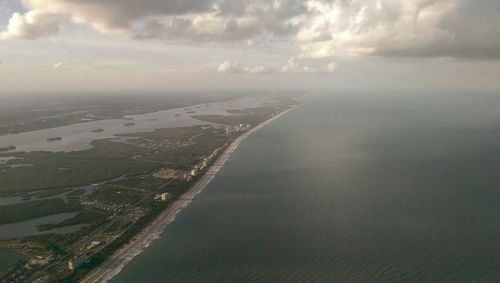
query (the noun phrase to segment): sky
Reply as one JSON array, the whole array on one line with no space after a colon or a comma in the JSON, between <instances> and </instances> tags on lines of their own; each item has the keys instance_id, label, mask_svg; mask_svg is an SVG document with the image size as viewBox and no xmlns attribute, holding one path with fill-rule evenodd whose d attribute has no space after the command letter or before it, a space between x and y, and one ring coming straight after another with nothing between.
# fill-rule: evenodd
<instances>
[{"instance_id":1,"label":"sky","mask_svg":"<svg viewBox=\"0 0 500 283\"><path fill-rule=\"evenodd\" d=\"M149 91L215 89L342 89L347 88L417 90L439 89L496 92L500 86L500 1L495 0L131 0L0 0L0 93L145 90Z\"/></svg>"}]
</instances>

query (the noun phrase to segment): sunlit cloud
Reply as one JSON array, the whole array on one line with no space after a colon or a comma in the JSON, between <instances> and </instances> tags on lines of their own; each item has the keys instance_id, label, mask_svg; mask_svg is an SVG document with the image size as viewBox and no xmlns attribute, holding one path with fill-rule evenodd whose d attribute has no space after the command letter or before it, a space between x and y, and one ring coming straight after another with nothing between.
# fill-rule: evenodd
<instances>
[{"instance_id":1,"label":"sunlit cloud","mask_svg":"<svg viewBox=\"0 0 500 283\"><path fill-rule=\"evenodd\" d=\"M166 76L171 79L168 87L181 81L202 80L217 87L246 85L252 87L279 84L286 87L299 81L289 82L290 78L296 76L309 81L311 86L336 85L356 85L361 80L379 84L378 78L399 85L426 77L430 85L454 86L458 80L464 84L485 85L491 89L497 85L497 76L500 63L500 1L492 0L257 0L105 0L0 0L0 41L3 63L0 69L0 83L3 89L25 87L21 83L28 73L41 84L56 86L81 84L83 88L88 87L87 78L93 78L96 86L148 81L140 86L164 85ZM470 73L473 67L475 76L473 81ZM46 73L47 67L55 70ZM252 74L268 74L259 77ZM432 71L425 69L431 65Z\"/></svg>"},{"instance_id":2,"label":"sunlit cloud","mask_svg":"<svg viewBox=\"0 0 500 283\"><path fill-rule=\"evenodd\" d=\"M257 74L268 74L273 72L273 70L266 68L262 66L254 66L252 67L244 66L236 62L228 61L224 62L218 66L217 71L223 73L236 73Z\"/></svg>"},{"instance_id":3,"label":"sunlit cloud","mask_svg":"<svg viewBox=\"0 0 500 283\"><path fill-rule=\"evenodd\" d=\"M7 27L5 31L0 32L0 39L6 40L13 39L25 39L32 40L53 35L58 32L63 18L62 15L48 12L34 10L26 13L27 14L14 13L10 19Z\"/></svg>"},{"instance_id":4,"label":"sunlit cloud","mask_svg":"<svg viewBox=\"0 0 500 283\"><path fill-rule=\"evenodd\" d=\"M211 0L207 1L181 0L158 1L154 0L112 0L108 1L88 0L22 0L23 5L30 11L25 14L14 13L6 30L1 33L3 39L36 39L56 34L62 24L61 15L66 15L76 23L87 24L98 32L105 34L123 33L137 39L170 41L227 42L235 41L250 42L258 38L270 41L287 41L297 46L301 51L298 57L322 60L330 60L335 57L370 56L395 56L462 57L473 58L482 56L500 58L500 1L448 0L369 0L337 1L315 0L300 1L296 0L277 0L273 1L257 0L246 1L240 0Z\"/></svg>"},{"instance_id":5,"label":"sunlit cloud","mask_svg":"<svg viewBox=\"0 0 500 283\"><path fill-rule=\"evenodd\" d=\"M62 67L66 64L63 62L56 62L58 63L54 63L52 66L52 68L57 69Z\"/></svg>"}]
</instances>

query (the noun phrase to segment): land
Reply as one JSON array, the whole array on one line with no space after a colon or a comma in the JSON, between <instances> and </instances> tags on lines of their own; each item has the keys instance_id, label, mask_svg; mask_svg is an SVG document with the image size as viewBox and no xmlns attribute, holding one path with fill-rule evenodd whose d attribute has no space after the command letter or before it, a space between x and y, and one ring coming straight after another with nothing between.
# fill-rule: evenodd
<instances>
[{"instance_id":1,"label":"land","mask_svg":"<svg viewBox=\"0 0 500 283\"><path fill-rule=\"evenodd\" d=\"M8 224L28 220L33 218L56 214L60 213L76 211L78 208L76 204L72 203L66 203L61 199L50 199L48 200L40 200L27 202L23 203L0 207L0 224Z\"/></svg>"},{"instance_id":2,"label":"land","mask_svg":"<svg viewBox=\"0 0 500 283\"><path fill-rule=\"evenodd\" d=\"M251 109L247 109L236 111L228 111L235 115L192 115L192 117L200 120L207 121L215 123L235 126L242 125L255 125L262 122L262 117L265 117L271 113L276 109L270 106L255 108Z\"/></svg>"},{"instance_id":3,"label":"land","mask_svg":"<svg viewBox=\"0 0 500 283\"><path fill-rule=\"evenodd\" d=\"M147 174L163 166L170 166L174 169L185 169L212 148L220 146L224 143L224 139L213 129L203 129L199 126L189 128L174 128L164 129L149 133L144 133L140 139L132 139L127 143L115 142L111 140L97 140L92 143L92 148L87 150L68 152L29 152L16 155L21 159L11 160L0 168L0 181L3 185L0 189L0 194L9 194L21 192L29 192L37 190L50 190L60 188L75 187L115 178L123 175L127 177L138 175ZM34 166L12 167L20 164L31 164ZM128 137L136 137L139 135L131 135Z\"/></svg>"},{"instance_id":4,"label":"land","mask_svg":"<svg viewBox=\"0 0 500 283\"><path fill-rule=\"evenodd\" d=\"M189 204L195 196L201 192L206 185L207 186L244 139L257 130L286 112L292 108L290 108L278 114L275 112L266 120L249 130L245 132L236 138L226 147L224 151L196 183L178 198L167 208L137 236L113 254L104 262L96 268L93 268L89 275L81 281L85 283L98 282L104 279L109 279L109 275L115 269L124 264L125 258L130 258L150 242L156 232L178 213L181 208Z\"/></svg>"},{"instance_id":5,"label":"land","mask_svg":"<svg viewBox=\"0 0 500 283\"><path fill-rule=\"evenodd\" d=\"M41 225L37 229L46 233L0 242L0 249L14 250L24 255L25 259L0 275L0 281L23 282L41 279L71 282L78 281L104 262L115 252L129 243L133 246L133 239L152 236L147 232L157 229L164 219L209 182L237 142L263 122L278 115L297 102L289 99L277 98L270 106L242 110L227 116L194 116L198 119L218 123L222 126L211 125L180 128L166 128L144 133L122 135L119 140L111 139L93 141L91 149L71 152L21 152L15 154L16 158L0 165L0 194L4 196L20 196L27 201L17 204L0 206L0 224L12 223L37 217L65 212L75 212L76 216L60 222ZM82 224L81 230L63 234L53 233L51 229L69 227ZM28 163L32 166L11 166ZM91 193L87 192L87 186L91 186Z\"/></svg>"},{"instance_id":6,"label":"land","mask_svg":"<svg viewBox=\"0 0 500 283\"><path fill-rule=\"evenodd\" d=\"M16 148L17 147L10 145L12 146L2 147L0 148L0 152L11 151L15 150Z\"/></svg>"}]
</instances>

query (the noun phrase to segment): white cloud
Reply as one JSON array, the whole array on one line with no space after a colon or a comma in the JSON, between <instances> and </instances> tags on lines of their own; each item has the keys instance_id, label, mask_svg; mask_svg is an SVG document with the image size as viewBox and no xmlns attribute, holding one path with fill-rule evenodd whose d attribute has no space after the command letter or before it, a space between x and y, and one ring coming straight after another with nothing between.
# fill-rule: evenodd
<instances>
[{"instance_id":1,"label":"white cloud","mask_svg":"<svg viewBox=\"0 0 500 283\"><path fill-rule=\"evenodd\" d=\"M101 33L126 33L137 39L156 39L170 41L194 41L218 42L237 41L246 42L262 39L270 41L284 41L296 45L300 51L296 58L330 61L337 56L441 56L474 58L479 57L500 58L500 1L496 0L280 0L140 0L21 0L24 6L31 11L23 15L17 13L13 15L6 31L1 33L1 38L22 38L34 39L57 33L60 22L60 15L66 15L77 23L88 24Z\"/></svg>"},{"instance_id":2,"label":"white cloud","mask_svg":"<svg viewBox=\"0 0 500 283\"><path fill-rule=\"evenodd\" d=\"M127 32L133 34L143 34L142 25L152 20L158 23L167 23L163 27L163 31L158 30L158 37L165 40L165 34L170 34L168 23L175 19L180 19L189 22L189 32L185 36L195 38L225 40L248 38L264 33L275 35L287 34L293 32L294 28L290 21L293 17L301 15L305 9L305 5L300 0L252 0L248 1L240 0L208 0L204 1L194 0L105 0L22 0L23 4L30 9L70 15L75 22L89 24L95 29L103 33ZM152 38L155 34L149 33Z\"/></svg>"},{"instance_id":3,"label":"white cloud","mask_svg":"<svg viewBox=\"0 0 500 283\"><path fill-rule=\"evenodd\" d=\"M22 0L23 4L30 9L35 10L39 10L54 13L61 13L70 15L75 22L89 24L101 32L105 33L109 33L128 30L132 28L134 21L140 20L150 16L169 15L176 15L203 12L210 10L212 5L211 1L185 0L143 0L141 1L133 0L37 0Z\"/></svg>"},{"instance_id":4,"label":"white cloud","mask_svg":"<svg viewBox=\"0 0 500 283\"><path fill-rule=\"evenodd\" d=\"M327 68L328 72L332 73L336 71L337 69L337 64L334 62L332 62L328 64Z\"/></svg>"},{"instance_id":5,"label":"white cloud","mask_svg":"<svg viewBox=\"0 0 500 283\"><path fill-rule=\"evenodd\" d=\"M451 33L440 26L441 20L456 8L458 0L413 0L409 1L381 0L370 0L366 1L354 0L349 2L341 1L335 1L328 4L323 1L310 1L310 3L323 3L310 6L316 13L305 20L298 35L308 30L320 34L331 33L332 39L327 41L323 40L304 42L300 45L303 57L312 58L326 58L336 56L349 56L378 54L387 49L399 50L412 48L429 46L432 42L449 38Z\"/></svg>"},{"instance_id":6,"label":"white cloud","mask_svg":"<svg viewBox=\"0 0 500 283\"><path fill-rule=\"evenodd\" d=\"M281 69L282 72L287 73L320 73L321 71L319 68L311 66L305 65L301 62L295 57L291 57L288 61Z\"/></svg>"},{"instance_id":7,"label":"white cloud","mask_svg":"<svg viewBox=\"0 0 500 283\"><path fill-rule=\"evenodd\" d=\"M217 70L218 72L227 73L238 73L257 74L261 74L272 73L272 70L266 68L262 66L257 66L251 67L243 66L240 64L236 62L228 61L224 62L218 66Z\"/></svg>"},{"instance_id":8,"label":"white cloud","mask_svg":"<svg viewBox=\"0 0 500 283\"><path fill-rule=\"evenodd\" d=\"M337 69L337 63L333 62L329 62L326 66L322 61L307 59L302 58L293 56L287 62L281 69L281 72L286 73L311 73L315 74L324 73L334 73Z\"/></svg>"},{"instance_id":9,"label":"white cloud","mask_svg":"<svg viewBox=\"0 0 500 283\"><path fill-rule=\"evenodd\" d=\"M56 69L60 68L66 64L63 62L58 62L54 64L53 63L52 68Z\"/></svg>"},{"instance_id":10,"label":"white cloud","mask_svg":"<svg viewBox=\"0 0 500 283\"><path fill-rule=\"evenodd\" d=\"M34 10L35 11L30 11L23 15L19 13L14 13L10 19L6 30L0 32L0 39L6 40L9 39L27 39L32 40L56 34L59 30L62 20L62 16L58 14Z\"/></svg>"}]
</instances>

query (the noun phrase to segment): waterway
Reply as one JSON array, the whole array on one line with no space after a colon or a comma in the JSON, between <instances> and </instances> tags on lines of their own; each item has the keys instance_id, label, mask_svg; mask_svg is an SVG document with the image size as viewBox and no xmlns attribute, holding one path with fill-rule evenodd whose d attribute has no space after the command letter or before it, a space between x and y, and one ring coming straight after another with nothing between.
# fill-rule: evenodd
<instances>
[{"instance_id":1,"label":"waterway","mask_svg":"<svg viewBox=\"0 0 500 283\"><path fill-rule=\"evenodd\" d=\"M14 251L0 250L0 273L5 271L21 260L24 259L24 256Z\"/></svg>"},{"instance_id":2,"label":"waterway","mask_svg":"<svg viewBox=\"0 0 500 283\"><path fill-rule=\"evenodd\" d=\"M223 102L200 104L182 108L177 108L161 111L143 114L125 116L123 119L112 119L79 123L66 126L52 128L16 134L6 135L0 136L0 147L14 145L17 151L75 151L87 149L91 147L91 142L95 140L113 138L118 135L151 131L163 128L186 127L198 125L206 125L211 123L192 118L191 115L228 115L230 110L239 110L247 108L255 108L264 105L269 101L270 97L246 97ZM58 137L63 138L59 140L47 141L49 139ZM0 163L5 163L9 159L1 158Z\"/></svg>"},{"instance_id":3,"label":"waterway","mask_svg":"<svg viewBox=\"0 0 500 283\"><path fill-rule=\"evenodd\" d=\"M66 233L75 232L84 227L77 225L72 226L39 232L37 226L44 224L58 223L71 218L77 215L77 213L61 213L48 216L31 219L26 221L18 222L10 224L6 224L0 225L0 240L20 238L37 234L56 233L62 234Z\"/></svg>"},{"instance_id":4,"label":"waterway","mask_svg":"<svg viewBox=\"0 0 500 283\"><path fill-rule=\"evenodd\" d=\"M395 94L329 94L307 98L302 106L248 137L215 178L205 189L150 246L130 262L111 282L496 282L500 281L500 132L500 97L476 94L444 94L438 93L417 95Z\"/></svg>"}]
</instances>

